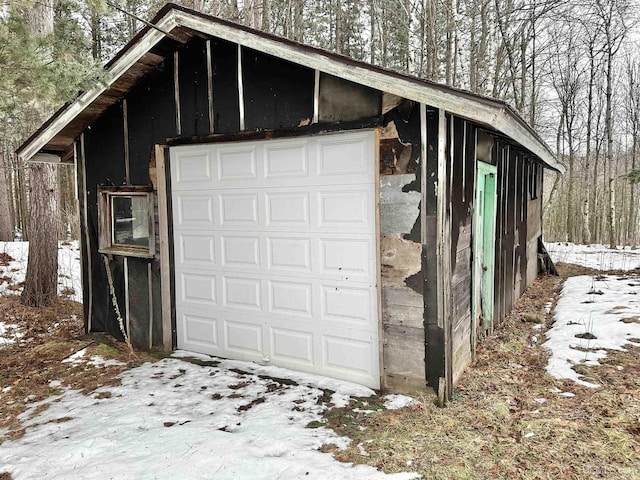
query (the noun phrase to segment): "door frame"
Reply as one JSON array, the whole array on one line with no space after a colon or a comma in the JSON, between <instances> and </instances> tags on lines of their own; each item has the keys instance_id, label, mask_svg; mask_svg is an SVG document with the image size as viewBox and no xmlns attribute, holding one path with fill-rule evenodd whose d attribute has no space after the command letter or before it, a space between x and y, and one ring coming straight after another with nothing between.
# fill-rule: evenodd
<instances>
[{"instance_id":1,"label":"door frame","mask_svg":"<svg viewBox=\"0 0 640 480\"><path fill-rule=\"evenodd\" d=\"M473 231L473 261L472 316L472 336L473 352L474 356L478 326L487 329L490 325L493 317L495 278L495 242L497 195L497 167L479 160L476 165L476 182L474 196ZM478 319L481 314L485 313L482 305L483 291L483 275L485 259L484 252L491 252L490 267L493 272L493 281L487 287L491 289L487 296L492 300L488 312L481 325ZM491 202L490 225L487 225L486 204L488 198ZM493 182L485 182L489 177L493 177ZM490 239L490 245L485 244L486 237ZM487 192L486 186L489 185L492 191ZM487 226L490 231L486 232Z\"/></svg>"}]
</instances>

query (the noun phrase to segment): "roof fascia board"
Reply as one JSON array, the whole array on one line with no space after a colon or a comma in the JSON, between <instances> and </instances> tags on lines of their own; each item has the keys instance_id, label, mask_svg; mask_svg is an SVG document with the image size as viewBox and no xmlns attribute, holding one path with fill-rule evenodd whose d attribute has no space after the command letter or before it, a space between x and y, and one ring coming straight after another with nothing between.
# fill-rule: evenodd
<instances>
[{"instance_id":1,"label":"roof fascia board","mask_svg":"<svg viewBox=\"0 0 640 480\"><path fill-rule=\"evenodd\" d=\"M507 135L537 156L551 168L563 172L565 167L558 163L542 142L527 127L522 125L518 117L507 110L501 102L494 102L489 99L475 98L434 85L426 85L418 80L414 81L410 78L400 78L352 64L346 65L338 60L329 57L319 52L302 51L273 39L193 15L183 11L175 11L176 20L181 25L280 58L370 87L438 108L459 116L468 118L498 130Z\"/></svg>"},{"instance_id":2,"label":"roof fascia board","mask_svg":"<svg viewBox=\"0 0 640 480\"><path fill-rule=\"evenodd\" d=\"M75 118L89 105L103 93L119 78L153 47L167 36L156 29L149 29L136 45L127 52L105 71L105 76L96 87L86 91L69 104L65 111L49 125L34 139L17 152L18 156L24 160L29 160L39 152L46 144L52 138L57 134L70 122ZM169 31L177 26L174 17L168 14L157 25L162 29Z\"/></svg>"}]
</instances>

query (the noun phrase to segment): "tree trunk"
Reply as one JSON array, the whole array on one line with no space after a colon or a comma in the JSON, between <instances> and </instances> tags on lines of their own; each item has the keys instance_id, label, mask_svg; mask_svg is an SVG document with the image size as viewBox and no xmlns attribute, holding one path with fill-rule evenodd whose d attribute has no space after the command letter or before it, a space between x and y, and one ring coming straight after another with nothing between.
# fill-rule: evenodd
<instances>
[{"instance_id":1,"label":"tree trunk","mask_svg":"<svg viewBox=\"0 0 640 480\"><path fill-rule=\"evenodd\" d=\"M57 296L57 275L58 267L57 242L58 222L59 216L57 211L58 205L56 166L51 164L35 163L30 165L30 204L31 208L30 225L34 227L29 230L30 243L26 276L24 289L21 298L21 303L28 306L40 307L50 305Z\"/></svg>"},{"instance_id":2,"label":"tree trunk","mask_svg":"<svg viewBox=\"0 0 640 480\"><path fill-rule=\"evenodd\" d=\"M4 149L0 150L0 241L13 241L14 233L14 227L12 219L10 203L11 197L10 198L9 178L7 164L5 160Z\"/></svg>"},{"instance_id":3,"label":"tree trunk","mask_svg":"<svg viewBox=\"0 0 640 480\"><path fill-rule=\"evenodd\" d=\"M32 163L30 167L29 189L30 213L29 226L27 231L30 241L27 269L24 288L21 298L21 303L28 306L38 307L50 305L57 296L58 247L57 249L59 217L58 206L58 182L56 166L52 164L44 164ZM30 33L35 36L47 37L53 35L53 0L42 0L38 3L34 3L29 20ZM48 109L46 104L38 106L45 115ZM46 10L47 12L36 12L40 10Z\"/></svg>"}]
</instances>

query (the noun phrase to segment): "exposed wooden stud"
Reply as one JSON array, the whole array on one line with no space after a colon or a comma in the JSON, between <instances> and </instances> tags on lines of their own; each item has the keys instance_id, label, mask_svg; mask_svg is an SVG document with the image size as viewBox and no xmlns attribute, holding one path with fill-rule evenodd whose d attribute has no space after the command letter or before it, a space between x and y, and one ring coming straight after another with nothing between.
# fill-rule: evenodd
<instances>
[{"instance_id":1,"label":"exposed wooden stud","mask_svg":"<svg viewBox=\"0 0 640 480\"><path fill-rule=\"evenodd\" d=\"M463 121L463 130L462 153L462 203L466 203L466 195L467 173L466 169L467 157L468 125L468 121Z\"/></svg>"},{"instance_id":2,"label":"exposed wooden stud","mask_svg":"<svg viewBox=\"0 0 640 480\"><path fill-rule=\"evenodd\" d=\"M131 339L130 318L130 306L129 283L128 260L128 256L123 258L124 282L125 306L125 320L127 336Z\"/></svg>"},{"instance_id":3,"label":"exposed wooden stud","mask_svg":"<svg viewBox=\"0 0 640 480\"><path fill-rule=\"evenodd\" d=\"M315 69L314 74L314 85L313 108L313 123L319 123L319 107L320 75L320 71L317 69Z\"/></svg>"},{"instance_id":4,"label":"exposed wooden stud","mask_svg":"<svg viewBox=\"0 0 640 480\"><path fill-rule=\"evenodd\" d=\"M153 301L153 287L152 266L152 262L147 262L147 268L148 290L148 302L149 320L148 343L148 347L149 349L153 348L153 320L154 316Z\"/></svg>"},{"instance_id":5,"label":"exposed wooden stud","mask_svg":"<svg viewBox=\"0 0 640 480\"><path fill-rule=\"evenodd\" d=\"M123 114L124 146L125 177L125 181L126 185L131 185L130 176L129 140L128 121L128 110L127 101L128 100L124 99L122 105Z\"/></svg>"},{"instance_id":6,"label":"exposed wooden stud","mask_svg":"<svg viewBox=\"0 0 640 480\"><path fill-rule=\"evenodd\" d=\"M181 120L180 97L179 74L179 52L175 50L174 55L174 96L176 111L176 129L177 135L181 135Z\"/></svg>"},{"instance_id":7,"label":"exposed wooden stud","mask_svg":"<svg viewBox=\"0 0 640 480\"><path fill-rule=\"evenodd\" d=\"M375 242L376 252L375 256L376 270L376 288L378 321L378 352L380 385L383 389L385 385L384 362L384 344L383 340L384 332L383 328L382 295L381 261L380 232L380 130L375 128L374 153L374 188L375 210L374 216L375 218Z\"/></svg>"},{"instance_id":8,"label":"exposed wooden stud","mask_svg":"<svg viewBox=\"0 0 640 480\"><path fill-rule=\"evenodd\" d=\"M209 124L209 131L212 135L215 131L214 103L213 80L213 66L212 61L211 40L206 40L206 52L207 68L208 76L207 80L208 88L208 102Z\"/></svg>"},{"instance_id":9,"label":"exposed wooden stud","mask_svg":"<svg viewBox=\"0 0 640 480\"><path fill-rule=\"evenodd\" d=\"M78 166L78 154L77 141L74 141L73 146L73 154L74 176L74 198L76 201L77 218L80 219L81 217L80 213L79 198L80 198L79 191L79 184L78 177L79 173Z\"/></svg>"},{"instance_id":10,"label":"exposed wooden stud","mask_svg":"<svg viewBox=\"0 0 640 480\"><path fill-rule=\"evenodd\" d=\"M427 129L427 106L421 102L420 107L421 148L420 155L421 175L420 179L421 191L421 216L420 220L421 224L421 244L427 246L427 209L426 205L427 191L427 152L428 148Z\"/></svg>"},{"instance_id":11,"label":"exposed wooden stud","mask_svg":"<svg viewBox=\"0 0 640 480\"><path fill-rule=\"evenodd\" d=\"M244 96L243 82L242 63L242 46L238 43L237 52L237 71L238 91L239 123L240 121L239 130L241 131L245 131L245 119Z\"/></svg>"},{"instance_id":12,"label":"exposed wooden stud","mask_svg":"<svg viewBox=\"0 0 640 480\"><path fill-rule=\"evenodd\" d=\"M80 137L80 154L81 152L80 166L82 173L82 182L83 214L82 219L84 226L86 253L86 266L88 285L86 285L86 290L83 292L88 294L87 332L92 332L93 295L92 268L91 255L91 240L88 225L87 190L86 167L85 146L84 133L82 133Z\"/></svg>"},{"instance_id":13,"label":"exposed wooden stud","mask_svg":"<svg viewBox=\"0 0 640 480\"><path fill-rule=\"evenodd\" d=\"M438 263L437 273L437 291L442 293L444 281L443 274L443 258L449 253L444 251L443 241L444 235L444 217L446 205L445 191L446 181L446 118L444 109L438 109L438 128L437 161L438 175L436 191L437 201L437 218L436 222L437 242L436 246ZM443 303L439 297L438 306L438 326L444 329L444 314Z\"/></svg>"},{"instance_id":14,"label":"exposed wooden stud","mask_svg":"<svg viewBox=\"0 0 640 480\"><path fill-rule=\"evenodd\" d=\"M171 269L169 245L169 219L167 189L167 177L164 148L162 145L155 145L155 151L157 182L158 212L159 234L159 248L161 280L161 298L162 310L161 314L162 324L162 343L164 351L171 351L173 346L172 315Z\"/></svg>"},{"instance_id":15,"label":"exposed wooden stud","mask_svg":"<svg viewBox=\"0 0 640 480\"><path fill-rule=\"evenodd\" d=\"M476 250L476 240L475 236L477 231L478 226L473 223L477 206L474 201L471 214L472 222L472 253L471 257L472 261L472 311L471 334L471 341L472 359L474 362L476 358L476 354L478 335L478 321L479 295L481 295L480 288L473 280L477 280L477 275L475 271L476 257L478 253ZM478 129L475 129L473 142L475 146L474 148L473 171L473 199L475 199L475 191L477 187L478 178L477 173L477 166L478 162L477 153ZM494 271L495 269L495 260L494 262Z\"/></svg>"}]
</instances>

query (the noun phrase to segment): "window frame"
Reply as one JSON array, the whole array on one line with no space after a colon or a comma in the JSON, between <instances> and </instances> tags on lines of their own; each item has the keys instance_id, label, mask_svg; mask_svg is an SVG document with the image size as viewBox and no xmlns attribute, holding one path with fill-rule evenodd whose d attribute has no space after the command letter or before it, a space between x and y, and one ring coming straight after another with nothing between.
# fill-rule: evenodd
<instances>
[{"instance_id":1,"label":"window frame","mask_svg":"<svg viewBox=\"0 0 640 480\"><path fill-rule=\"evenodd\" d=\"M153 186L98 186L98 227L99 253L146 258L153 258L156 253ZM115 228L113 210L113 198L132 197L146 198L148 209L148 246L142 246L122 244L116 243L114 238Z\"/></svg>"}]
</instances>

